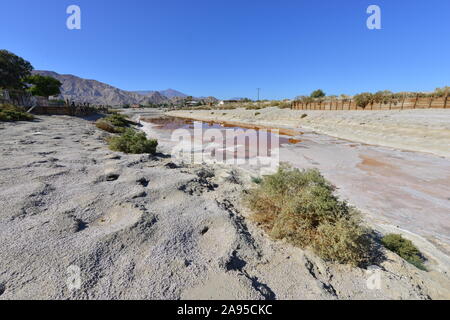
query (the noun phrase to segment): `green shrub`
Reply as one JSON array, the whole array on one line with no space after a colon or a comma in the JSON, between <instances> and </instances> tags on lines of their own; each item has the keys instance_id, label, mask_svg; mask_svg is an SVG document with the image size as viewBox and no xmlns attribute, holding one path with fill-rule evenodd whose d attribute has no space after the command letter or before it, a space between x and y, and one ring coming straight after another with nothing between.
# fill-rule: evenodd
<instances>
[{"instance_id":1,"label":"green shrub","mask_svg":"<svg viewBox=\"0 0 450 320\"><path fill-rule=\"evenodd\" d=\"M335 223L328 221L321 223L317 229L317 236L312 245L313 249L318 255L327 260L356 265L363 264L369 260L371 244L368 235L368 229L361 227L360 214L350 208L350 217L337 219Z\"/></svg>"},{"instance_id":2,"label":"green shrub","mask_svg":"<svg viewBox=\"0 0 450 320\"><path fill-rule=\"evenodd\" d=\"M26 121L30 121L34 120L34 116L33 115L26 112L22 109L18 107L16 107L12 105L4 104L6 105L0 105L0 122L5 122Z\"/></svg>"},{"instance_id":3,"label":"green shrub","mask_svg":"<svg viewBox=\"0 0 450 320\"><path fill-rule=\"evenodd\" d=\"M124 132L124 128L118 127L116 127L109 122L102 119L100 119L96 121L96 127L102 130L106 131L110 133L119 133Z\"/></svg>"},{"instance_id":4,"label":"green shrub","mask_svg":"<svg viewBox=\"0 0 450 320\"><path fill-rule=\"evenodd\" d=\"M103 119L106 121L110 123L114 126L119 127L127 127L130 125L130 121L127 118L127 117L121 114L113 114Z\"/></svg>"},{"instance_id":5,"label":"green shrub","mask_svg":"<svg viewBox=\"0 0 450 320\"><path fill-rule=\"evenodd\" d=\"M252 176L251 181L256 184L261 184L262 182L262 178L258 177L253 177Z\"/></svg>"},{"instance_id":6,"label":"green shrub","mask_svg":"<svg viewBox=\"0 0 450 320\"><path fill-rule=\"evenodd\" d=\"M418 268L422 270L426 270L425 266L423 265L424 259L421 253L413 243L409 240L405 239L399 234L388 234L382 238L382 244L388 249L394 252L407 261Z\"/></svg>"},{"instance_id":7,"label":"green shrub","mask_svg":"<svg viewBox=\"0 0 450 320\"><path fill-rule=\"evenodd\" d=\"M148 140L144 132L138 132L132 129L126 129L122 135L110 138L109 143L110 149L114 151L118 151L131 154L142 154L144 153L155 154L158 144L157 140Z\"/></svg>"},{"instance_id":8,"label":"green shrub","mask_svg":"<svg viewBox=\"0 0 450 320\"><path fill-rule=\"evenodd\" d=\"M317 254L326 260L353 265L360 265L369 261L371 243L368 230L361 225L359 212L351 208L344 202L338 200L333 194L334 189L317 170L310 170L302 171L282 164L276 174L265 176L255 189L249 191L246 202L253 213L253 219L257 222L275 239L285 239L292 244L303 248L309 247Z\"/></svg>"},{"instance_id":9,"label":"green shrub","mask_svg":"<svg viewBox=\"0 0 450 320\"><path fill-rule=\"evenodd\" d=\"M96 123L96 127L102 130L112 133L123 133L131 124L135 124L135 123L131 121L125 116L121 114L115 113L112 114L102 119L99 119Z\"/></svg>"},{"instance_id":10,"label":"green shrub","mask_svg":"<svg viewBox=\"0 0 450 320\"><path fill-rule=\"evenodd\" d=\"M367 93L362 93L354 96L354 100L358 108L359 107L365 109L370 103L374 102L374 95L371 93L369 93L365 92Z\"/></svg>"}]
</instances>

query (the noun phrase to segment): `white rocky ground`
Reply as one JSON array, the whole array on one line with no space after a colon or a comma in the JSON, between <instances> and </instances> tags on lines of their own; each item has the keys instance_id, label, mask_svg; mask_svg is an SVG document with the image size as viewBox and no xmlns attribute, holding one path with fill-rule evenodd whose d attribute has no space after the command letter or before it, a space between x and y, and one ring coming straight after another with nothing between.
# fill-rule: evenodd
<instances>
[{"instance_id":1,"label":"white rocky ground","mask_svg":"<svg viewBox=\"0 0 450 320\"><path fill-rule=\"evenodd\" d=\"M126 155L109 151L104 141L107 134L96 129L90 121L69 117L41 117L35 123L0 124L0 299L274 299L450 299L449 275L438 271L425 272L418 270L392 253L384 251L385 257L371 271L326 263L313 254L267 238L247 217L248 213L240 204L241 191L250 185L248 176L223 167L177 166L166 156ZM81 289L68 291L68 267L76 265L81 269Z\"/></svg>"}]
</instances>

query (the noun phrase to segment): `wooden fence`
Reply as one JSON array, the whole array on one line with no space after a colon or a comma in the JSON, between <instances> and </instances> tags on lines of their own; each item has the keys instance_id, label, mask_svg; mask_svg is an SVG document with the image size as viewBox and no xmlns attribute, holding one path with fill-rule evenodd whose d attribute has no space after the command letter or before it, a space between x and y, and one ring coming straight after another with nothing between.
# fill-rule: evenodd
<instances>
[{"instance_id":1,"label":"wooden fence","mask_svg":"<svg viewBox=\"0 0 450 320\"><path fill-rule=\"evenodd\" d=\"M358 107L353 99L341 99L310 102L294 101L292 104L292 109L297 110L392 110L415 109L444 108L450 108L450 100L449 96L441 97L420 97L418 96L414 98L401 98L391 102L385 103L373 103L369 104L364 108Z\"/></svg>"}]
</instances>

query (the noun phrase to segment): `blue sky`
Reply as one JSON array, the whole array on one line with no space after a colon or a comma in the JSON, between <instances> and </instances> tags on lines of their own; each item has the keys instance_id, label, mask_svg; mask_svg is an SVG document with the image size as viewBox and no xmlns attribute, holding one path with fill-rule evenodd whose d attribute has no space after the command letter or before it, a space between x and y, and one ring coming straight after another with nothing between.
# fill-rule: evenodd
<instances>
[{"instance_id":1,"label":"blue sky","mask_svg":"<svg viewBox=\"0 0 450 320\"><path fill-rule=\"evenodd\" d=\"M416 90L430 91L450 83L450 0L296 0L292 1L210 0L68 0L3 0L0 15L0 48L7 49L29 60L35 68L73 74L82 77L102 81L126 90L158 90L173 88L195 96L213 95L220 98L241 97L256 98L256 88L262 88L261 97L270 99L291 98L321 88L329 94L351 94L388 89L393 91ZM80 5L82 13L82 30L66 29L66 8L72 4ZM368 30L366 8L372 4L380 5L382 12L382 30Z\"/></svg>"}]
</instances>

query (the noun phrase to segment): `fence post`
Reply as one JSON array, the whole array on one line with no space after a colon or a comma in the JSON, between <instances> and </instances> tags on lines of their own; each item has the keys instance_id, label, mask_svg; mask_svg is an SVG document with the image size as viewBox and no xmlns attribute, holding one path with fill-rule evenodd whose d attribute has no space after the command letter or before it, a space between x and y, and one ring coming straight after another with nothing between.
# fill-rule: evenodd
<instances>
[{"instance_id":1,"label":"fence post","mask_svg":"<svg viewBox=\"0 0 450 320\"><path fill-rule=\"evenodd\" d=\"M417 94L416 97L413 109L415 109L416 108L419 97L419 94Z\"/></svg>"},{"instance_id":2,"label":"fence post","mask_svg":"<svg viewBox=\"0 0 450 320\"><path fill-rule=\"evenodd\" d=\"M448 92L447 92L445 97L444 100L444 110L446 108L447 104L448 96Z\"/></svg>"},{"instance_id":3,"label":"fence post","mask_svg":"<svg viewBox=\"0 0 450 320\"><path fill-rule=\"evenodd\" d=\"M433 100L433 98L431 95L430 99L429 108L431 108Z\"/></svg>"}]
</instances>

